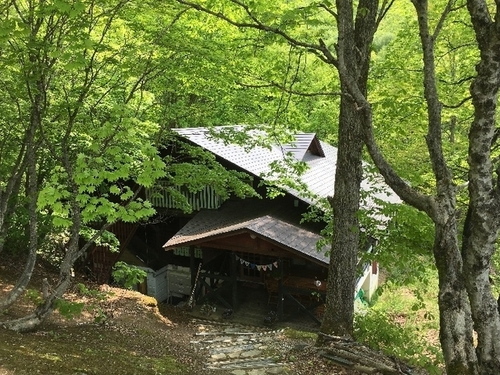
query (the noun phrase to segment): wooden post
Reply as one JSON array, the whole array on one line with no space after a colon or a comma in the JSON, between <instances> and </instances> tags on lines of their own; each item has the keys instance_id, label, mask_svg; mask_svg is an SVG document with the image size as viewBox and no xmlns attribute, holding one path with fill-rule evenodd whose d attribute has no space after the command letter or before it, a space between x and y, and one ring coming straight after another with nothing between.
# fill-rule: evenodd
<instances>
[{"instance_id":1,"label":"wooden post","mask_svg":"<svg viewBox=\"0 0 500 375\"><path fill-rule=\"evenodd\" d=\"M189 248L190 258L190 264L191 284L191 289L195 287L195 281L197 272L197 268L195 260L195 253L194 246L190 246Z\"/></svg>"},{"instance_id":2,"label":"wooden post","mask_svg":"<svg viewBox=\"0 0 500 375\"><path fill-rule=\"evenodd\" d=\"M281 259L281 257L278 261L278 264L280 272L278 286L278 304L277 306L278 310L277 312L278 318L280 321L283 317L283 306L284 302L283 283L283 279L284 275L283 268L283 263Z\"/></svg>"},{"instance_id":3,"label":"wooden post","mask_svg":"<svg viewBox=\"0 0 500 375\"><path fill-rule=\"evenodd\" d=\"M231 259L231 274L232 300L233 310L237 310L238 306L237 281L237 262L235 254L232 252L230 253Z\"/></svg>"}]
</instances>

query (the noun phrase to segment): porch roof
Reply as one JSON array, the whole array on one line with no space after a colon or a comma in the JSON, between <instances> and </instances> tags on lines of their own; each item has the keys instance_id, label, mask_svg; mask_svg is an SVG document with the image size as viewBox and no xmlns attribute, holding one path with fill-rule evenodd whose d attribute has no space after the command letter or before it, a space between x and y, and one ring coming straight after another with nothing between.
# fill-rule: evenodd
<instances>
[{"instance_id":1,"label":"porch roof","mask_svg":"<svg viewBox=\"0 0 500 375\"><path fill-rule=\"evenodd\" d=\"M269 202L253 200L231 201L227 202L218 210L203 210L198 213L163 246L165 250L171 250L179 246L198 245L209 240L248 232L260 237L298 255L326 265L329 263L329 258L321 251L317 251L316 244L321 238L319 234L300 223L300 213L296 212L291 208L269 207Z\"/></svg>"}]
</instances>

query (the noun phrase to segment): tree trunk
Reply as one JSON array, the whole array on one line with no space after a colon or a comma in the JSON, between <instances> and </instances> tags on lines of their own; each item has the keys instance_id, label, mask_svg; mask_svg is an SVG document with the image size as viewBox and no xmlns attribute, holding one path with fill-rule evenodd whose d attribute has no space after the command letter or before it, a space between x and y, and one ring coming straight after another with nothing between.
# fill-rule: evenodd
<instances>
[{"instance_id":1,"label":"tree trunk","mask_svg":"<svg viewBox=\"0 0 500 375\"><path fill-rule=\"evenodd\" d=\"M438 93L434 53L436 40L439 35L444 20L451 10L453 1L449 1L443 11L442 15L433 32L430 31L428 0L412 0L418 17L419 33L422 47L424 82L424 94L427 106L428 124L428 132L426 138L427 146L436 182L436 192L434 209L428 212L435 225L435 239L433 251L439 276L439 288L438 301L440 312L440 340L448 374L473 375L478 373L477 360L475 355L472 337L472 322L470 314L470 305L467 296L464 281L463 263L459 249L458 240L456 197L456 189L451 171L447 164L443 150L442 125L442 107Z\"/></svg>"},{"instance_id":2,"label":"tree trunk","mask_svg":"<svg viewBox=\"0 0 500 375\"><path fill-rule=\"evenodd\" d=\"M360 188L362 176L363 124L365 114L357 105L350 93L352 83L366 96L370 59L370 48L376 28L378 1L368 0L360 0L354 20L354 3L349 0L337 0L338 22L338 65L342 94L340 107L338 151L335 178L334 195L330 202L333 212L333 234L327 288L326 308L321 327L321 333L352 336L353 330L355 285L357 272L356 268L360 243L360 232L358 214L360 203Z\"/></svg>"},{"instance_id":3,"label":"tree trunk","mask_svg":"<svg viewBox=\"0 0 500 375\"><path fill-rule=\"evenodd\" d=\"M42 114L43 110L44 86L43 80L37 80L35 83L36 90L32 90L36 93L32 98L30 117L30 121L23 140L23 146L19 148L25 151L25 155L18 154L16 165L17 172L12 175L9 184L13 184L10 189L10 194L17 193L16 186L20 183L21 179L18 173L24 170L26 165L26 191L28 199L28 209L29 221L28 225L29 249L25 268L14 287L3 300L0 300L0 310L5 309L12 305L23 293L30 280L36 263L38 243L38 212L37 208L38 192L37 160L36 143L36 135L40 127ZM9 204L5 202L5 206L0 214L3 217L8 211ZM0 232L5 221L0 221ZM0 234L0 243L3 243L3 241Z\"/></svg>"},{"instance_id":4,"label":"tree trunk","mask_svg":"<svg viewBox=\"0 0 500 375\"><path fill-rule=\"evenodd\" d=\"M498 179L494 182L491 148L495 134L498 94L500 86L500 39L499 18L494 23L490 18L487 7L480 1L468 1L467 3L482 59L476 67L477 75L472 84L470 90L475 111L469 134L469 210L464 234L463 249L466 285L470 300L473 320L478 339L476 350L479 362L480 374L500 374L500 320L497 303L492 293L489 278L492 257L496 249L500 225L500 207ZM497 166L497 176L500 171Z\"/></svg>"},{"instance_id":5,"label":"tree trunk","mask_svg":"<svg viewBox=\"0 0 500 375\"><path fill-rule=\"evenodd\" d=\"M71 265L68 269L69 262L65 259L64 263L67 265L61 267L60 275L58 283L51 294L36 308L34 312L21 318L2 322L0 324L4 328L17 332L27 332L36 330L39 326L53 311L55 302L62 297L65 292L71 284Z\"/></svg>"},{"instance_id":6,"label":"tree trunk","mask_svg":"<svg viewBox=\"0 0 500 375\"><path fill-rule=\"evenodd\" d=\"M457 213L455 207L454 187L449 185L450 191L442 187L436 198L422 195L412 189L397 175L383 157L374 140L372 129L367 122L365 138L368 149L372 158L388 184L405 202L427 213L435 223L435 238L433 250L439 277L439 288L438 301L440 313L440 341L444 356L448 374L459 375L465 374L470 375L478 373L477 364L472 337L472 325L469 301L466 293L462 258L458 244L458 235L456 219Z\"/></svg>"},{"instance_id":7,"label":"tree trunk","mask_svg":"<svg viewBox=\"0 0 500 375\"><path fill-rule=\"evenodd\" d=\"M497 218L491 217L485 222L481 215L474 214L475 210L470 207L464 235L462 252L464 261L465 284L467 289L471 307L472 317L478 340L476 350L479 366L479 373L484 375L491 374L500 374L500 314L497 301L493 296L489 279L491 257L495 248L495 243L490 241L495 231L490 226ZM489 229L488 233L483 232L485 228ZM471 201L471 206L475 205Z\"/></svg>"},{"instance_id":8,"label":"tree trunk","mask_svg":"<svg viewBox=\"0 0 500 375\"><path fill-rule=\"evenodd\" d=\"M472 316L478 339L476 350L479 364L479 371L481 375L500 374L500 319L497 302L492 293L489 277L492 257L496 249L500 226L500 187L498 187L500 167L497 167L497 182L494 178L491 148L494 138L497 113L498 93L500 86L500 20L497 15L494 23L490 17L486 4L481 1L471 1L467 2L482 59L476 67L477 75L470 88L474 110L474 117L469 133L469 207L464 234L462 254L464 258L465 280L471 306ZM496 2L498 13L500 4Z\"/></svg>"},{"instance_id":9,"label":"tree trunk","mask_svg":"<svg viewBox=\"0 0 500 375\"><path fill-rule=\"evenodd\" d=\"M326 308L321 327L322 332L341 336L345 335L352 336L353 330L354 299L355 289L356 268L359 244L359 225L358 216L362 170L361 158L363 144L360 132L360 125L354 102L347 100L342 100L341 104L340 117L342 131L339 132L339 139L334 197L330 201L333 211L333 234L327 286Z\"/></svg>"},{"instance_id":10,"label":"tree trunk","mask_svg":"<svg viewBox=\"0 0 500 375\"><path fill-rule=\"evenodd\" d=\"M21 318L0 323L4 328L19 332L34 331L53 311L55 302L62 297L71 284L71 270L75 262L83 253L90 243L87 243L81 250L79 247L79 234L81 223L80 209L76 200L77 195L75 194L72 201L72 225L70 233L71 234L67 251L60 266L59 277L57 284L53 289L50 295L44 299L43 303L38 306L33 313ZM91 241L96 240L93 237Z\"/></svg>"},{"instance_id":11,"label":"tree trunk","mask_svg":"<svg viewBox=\"0 0 500 375\"><path fill-rule=\"evenodd\" d=\"M36 246L32 246L30 245L30 249L28 254L28 258L24 269L22 274L21 274L12 290L2 299L0 301L0 311L4 310L8 308L17 301L19 297L23 294L31 278L36 262L37 257L36 253L37 249Z\"/></svg>"},{"instance_id":12,"label":"tree trunk","mask_svg":"<svg viewBox=\"0 0 500 375\"><path fill-rule=\"evenodd\" d=\"M26 168L26 159L25 155L26 151L26 140L29 132L26 132L25 138L18 148L19 149L16 160L10 171L9 175L3 177L6 181L6 186L0 189L0 253L3 252L10 215L14 212L16 199L21 185L23 175Z\"/></svg>"},{"instance_id":13,"label":"tree trunk","mask_svg":"<svg viewBox=\"0 0 500 375\"><path fill-rule=\"evenodd\" d=\"M95 233L89 241L80 249L79 245L81 222L81 209L78 202L78 187L72 178L71 165L67 152L63 161L67 171L71 194L71 218L72 224L70 230L70 238L68 243L67 250L59 269L59 279L52 291L36 309L33 313L21 318L0 323L5 328L19 332L25 332L34 330L52 313L56 301L62 297L71 284L71 270L75 263L85 252L89 247L110 225L109 223L105 224L101 229Z\"/></svg>"},{"instance_id":14,"label":"tree trunk","mask_svg":"<svg viewBox=\"0 0 500 375\"><path fill-rule=\"evenodd\" d=\"M448 374L465 375L471 375L478 374L477 359L475 354L472 333L472 323L469 304L465 286L461 254L459 249L457 232L456 215L453 205L448 204L449 199L438 202L438 217L435 221L435 238L433 250L439 277L439 287L438 302L440 314L440 341Z\"/></svg>"}]
</instances>

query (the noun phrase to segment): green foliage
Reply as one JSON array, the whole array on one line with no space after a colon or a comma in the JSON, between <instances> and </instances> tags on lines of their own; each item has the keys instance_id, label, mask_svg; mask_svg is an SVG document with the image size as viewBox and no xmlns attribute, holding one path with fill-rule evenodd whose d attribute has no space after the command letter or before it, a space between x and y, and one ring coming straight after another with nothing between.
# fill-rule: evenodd
<instances>
[{"instance_id":1,"label":"green foliage","mask_svg":"<svg viewBox=\"0 0 500 375\"><path fill-rule=\"evenodd\" d=\"M113 270L112 275L114 279L128 289L132 289L132 287L138 284L143 282L147 277L147 273L143 270L135 266L129 265L125 262L119 261L113 266Z\"/></svg>"},{"instance_id":2,"label":"green foliage","mask_svg":"<svg viewBox=\"0 0 500 375\"><path fill-rule=\"evenodd\" d=\"M380 38L390 42L377 48L373 60L371 74L370 95L374 113L374 127L378 141L387 158L399 173L404 178L414 187L426 193L433 193L435 182L428 155L425 137L428 128L427 117L427 109L423 100L423 88L422 53L414 11L410 3L396 2L383 22L375 39L375 43L380 43ZM471 104L468 100L470 80L475 74L474 67L478 58L469 16L464 7L451 13L446 21L436 42L436 71L440 100L443 104L443 149L457 184L462 184L466 179L467 143L468 129L472 114ZM437 5L429 8L431 24L438 19L442 8ZM394 35L390 38L383 37L389 33Z\"/></svg>"},{"instance_id":3,"label":"green foliage","mask_svg":"<svg viewBox=\"0 0 500 375\"><path fill-rule=\"evenodd\" d=\"M38 306L43 303L43 297L40 291L31 288L26 290L24 294L25 299L29 301L35 305L36 306Z\"/></svg>"},{"instance_id":4,"label":"green foliage","mask_svg":"<svg viewBox=\"0 0 500 375\"><path fill-rule=\"evenodd\" d=\"M232 196L241 198L258 196L252 185L253 181L252 177L245 173L233 170L229 170L224 167L218 162L213 154L202 149L188 144L180 140L171 141L176 149L176 151L179 155L174 162L170 162L167 171L167 176L156 186L152 190L152 194L169 194L178 209L179 208L185 212L193 211L186 196L183 192L195 193L201 191L209 186L219 198L223 201Z\"/></svg>"},{"instance_id":5,"label":"green foliage","mask_svg":"<svg viewBox=\"0 0 500 375\"><path fill-rule=\"evenodd\" d=\"M53 307L66 319L72 319L77 316L81 314L85 306L84 303L69 301L60 298L55 300ZM33 289L27 289L24 294L25 298L35 305L38 306L44 303L44 299L41 292L37 290Z\"/></svg>"},{"instance_id":6,"label":"green foliage","mask_svg":"<svg viewBox=\"0 0 500 375\"><path fill-rule=\"evenodd\" d=\"M89 289L86 285L82 283L79 283L75 286L77 286L79 293L83 296L89 297L101 301L105 300L110 293L103 292L97 289Z\"/></svg>"},{"instance_id":7,"label":"green foliage","mask_svg":"<svg viewBox=\"0 0 500 375\"><path fill-rule=\"evenodd\" d=\"M51 232L48 233L40 244L37 253L39 256L50 264L56 267L60 265L66 253L67 246L70 236L69 232L66 230L60 230L59 228L51 227Z\"/></svg>"},{"instance_id":8,"label":"green foliage","mask_svg":"<svg viewBox=\"0 0 500 375\"><path fill-rule=\"evenodd\" d=\"M66 319L72 319L80 315L84 309L85 305L84 303L80 303L69 301L62 299L57 299L54 304L55 309Z\"/></svg>"},{"instance_id":9,"label":"green foliage","mask_svg":"<svg viewBox=\"0 0 500 375\"><path fill-rule=\"evenodd\" d=\"M387 216L391 219L383 230L376 232L375 236L379 241L376 247L375 258L388 273L388 277L393 281L399 284L411 284L417 280L424 280L428 279L428 270L434 268L432 251L433 243L434 227L432 221L423 213L405 204L399 204L391 207L392 212Z\"/></svg>"},{"instance_id":10,"label":"green foliage","mask_svg":"<svg viewBox=\"0 0 500 375\"><path fill-rule=\"evenodd\" d=\"M431 344L421 333L418 328L408 325L403 322L394 321L394 318L389 316L382 312L370 310L367 314L356 316L355 323L355 335L358 340L367 344L374 349L382 351L389 355L403 359L414 365L425 368L431 374L442 374L442 357L438 343Z\"/></svg>"},{"instance_id":11,"label":"green foliage","mask_svg":"<svg viewBox=\"0 0 500 375\"><path fill-rule=\"evenodd\" d=\"M266 186L267 190L267 196L271 198L271 199L285 194L283 188L293 189L304 195L310 195L306 184L301 181L301 176L308 168L306 163L299 161L292 155L289 153L284 155L283 159L271 162L269 166L270 170L262 175L263 180L262 185Z\"/></svg>"},{"instance_id":12,"label":"green foliage","mask_svg":"<svg viewBox=\"0 0 500 375\"><path fill-rule=\"evenodd\" d=\"M491 278L493 282L493 288L495 295L496 296L500 295L500 253L498 249L500 245L498 242L497 244L497 250L494 254L492 258L493 270L492 268Z\"/></svg>"},{"instance_id":13,"label":"green foliage","mask_svg":"<svg viewBox=\"0 0 500 375\"><path fill-rule=\"evenodd\" d=\"M114 293L110 292L104 292L97 289L89 289L85 284L79 283L76 285L80 295L93 302L86 302L83 307L87 311L93 314L95 323L101 323L105 321L108 317L106 313L101 306L100 307L98 302L105 301L108 297Z\"/></svg>"},{"instance_id":14,"label":"green foliage","mask_svg":"<svg viewBox=\"0 0 500 375\"><path fill-rule=\"evenodd\" d=\"M13 3L2 7L4 49L1 67L4 73L0 90L9 99L0 103L5 115L0 122L0 128L6 130L6 142L2 147L2 167L6 165L5 175L16 173L14 166L19 157L16 150L27 150L23 133L32 128L36 134L39 190L38 205L41 212L60 232L81 222L94 226L102 222L111 223L121 220L128 222L140 220L155 213L149 202L138 199L132 186L152 186L157 179L165 175L164 165L154 145L159 126L150 120L154 97L145 87L150 74L157 74L161 68L155 64L161 57L151 55L151 39L137 38L143 29L128 26L129 17L136 16L131 2L102 1L98 4L83 1L75 3L60 1L55 4L37 1L29 7L16 7Z\"/></svg>"},{"instance_id":15,"label":"green foliage","mask_svg":"<svg viewBox=\"0 0 500 375\"><path fill-rule=\"evenodd\" d=\"M95 239L94 242L96 246L107 246L111 252L118 252L120 244L118 239L115 234L109 231L105 231L100 234L100 236ZM94 229L89 227L82 227L80 233L81 237L86 241L90 241L94 237L97 232L98 231Z\"/></svg>"},{"instance_id":16,"label":"green foliage","mask_svg":"<svg viewBox=\"0 0 500 375\"><path fill-rule=\"evenodd\" d=\"M355 321L355 336L359 340L378 350L404 359L413 364L424 367L432 374L442 374L443 357L440 349L439 334L439 313L437 304L438 282L437 274L430 260L425 258L414 261L413 268L423 264L425 269L419 272L419 278L406 278L403 285L401 285L401 278L393 277L379 288L376 301L372 301L372 305L365 313L357 315Z\"/></svg>"}]
</instances>

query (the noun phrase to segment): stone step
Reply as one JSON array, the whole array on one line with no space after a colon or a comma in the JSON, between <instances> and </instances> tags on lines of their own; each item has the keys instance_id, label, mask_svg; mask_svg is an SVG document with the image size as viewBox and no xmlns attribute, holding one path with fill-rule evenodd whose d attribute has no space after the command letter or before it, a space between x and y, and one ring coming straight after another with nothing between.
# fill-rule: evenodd
<instances>
[{"instance_id":1,"label":"stone step","mask_svg":"<svg viewBox=\"0 0 500 375\"><path fill-rule=\"evenodd\" d=\"M235 351L227 353L216 353L212 354L208 360L208 362L220 362L224 360L231 360L239 358L245 358L247 359L256 358L262 355L262 351L260 350L252 349L254 350L242 351Z\"/></svg>"},{"instance_id":2,"label":"stone step","mask_svg":"<svg viewBox=\"0 0 500 375\"><path fill-rule=\"evenodd\" d=\"M200 331L195 334L195 338L191 342L195 349L206 354L206 359L207 367L211 369L215 369L235 375L256 375L277 374L282 373L286 364L277 362L273 357L265 356L265 352L272 345L271 341L276 340L276 336L283 332L283 330L270 330L263 328L239 325L234 325L227 322L216 322L198 321L198 330Z\"/></svg>"},{"instance_id":3,"label":"stone step","mask_svg":"<svg viewBox=\"0 0 500 375\"><path fill-rule=\"evenodd\" d=\"M198 345L201 347L215 347L219 346L219 347L239 345L262 343L272 341L276 338L273 336L268 336L266 337L253 338L243 337L223 337L211 339L199 340L191 340L190 343L194 345Z\"/></svg>"},{"instance_id":4,"label":"stone step","mask_svg":"<svg viewBox=\"0 0 500 375\"><path fill-rule=\"evenodd\" d=\"M251 331L233 330L229 330L229 329L221 331L219 330L217 331L205 329L201 332L194 333L196 337L227 336L257 337L280 334L284 330L275 330L255 332Z\"/></svg>"},{"instance_id":5,"label":"stone step","mask_svg":"<svg viewBox=\"0 0 500 375\"><path fill-rule=\"evenodd\" d=\"M263 344L264 343L255 343L251 344L235 345L229 346L215 347L211 347L207 348L209 354L224 353L229 353L237 351L242 352L244 351L261 350L261 351L267 349L268 346Z\"/></svg>"},{"instance_id":6,"label":"stone step","mask_svg":"<svg viewBox=\"0 0 500 375\"><path fill-rule=\"evenodd\" d=\"M190 323L198 327L199 329L203 329L209 331L214 331L218 330L231 331L251 332L255 333L264 332L269 332L276 331L265 327L248 325L244 325L239 323L233 323L226 321L203 320L201 319L192 319ZM277 331L283 331L283 329L281 329Z\"/></svg>"},{"instance_id":7,"label":"stone step","mask_svg":"<svg viewBox=\"0 0 500 375\"><path fill-rule=\"evenodd\" d=\"M257 357L259 358L245 359L241 359L222 361L215 362L209 364L208 368L213 369L255 369L277 367L282 367L286 365L285 363L280 363L266 357Z\"/></svg>"}]
</instances>

